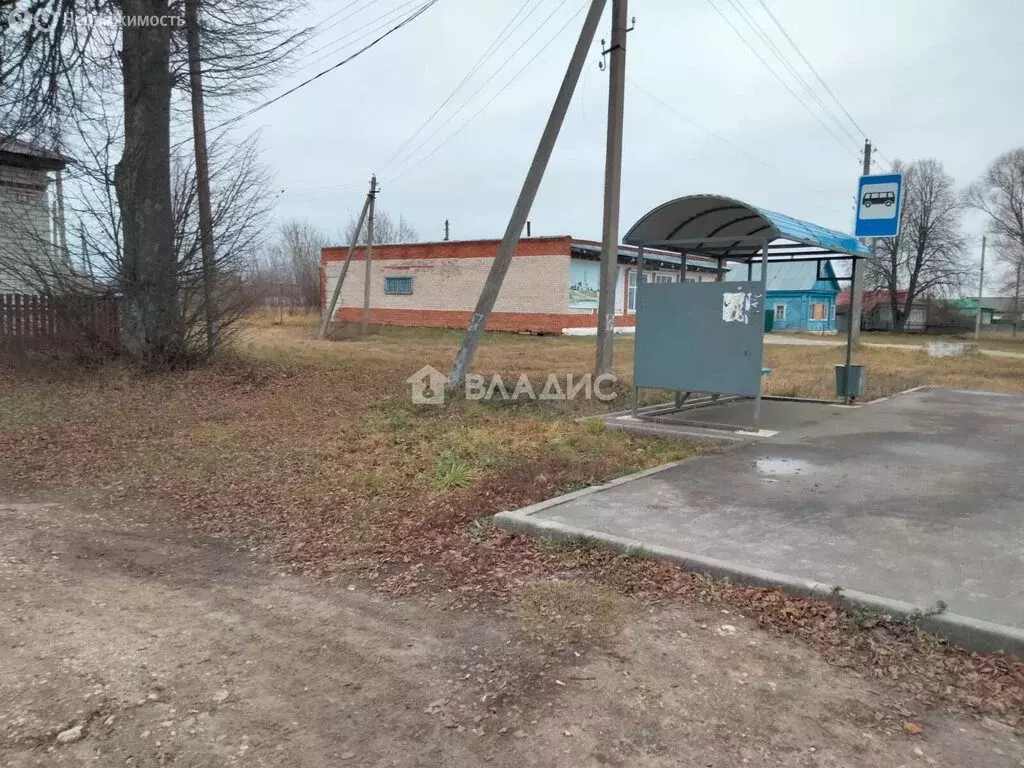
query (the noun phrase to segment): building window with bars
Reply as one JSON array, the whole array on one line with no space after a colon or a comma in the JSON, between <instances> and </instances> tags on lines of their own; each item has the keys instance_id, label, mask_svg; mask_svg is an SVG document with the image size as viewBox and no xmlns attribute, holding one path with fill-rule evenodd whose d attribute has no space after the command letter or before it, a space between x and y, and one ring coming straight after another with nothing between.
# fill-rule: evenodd
<instances>
[{"instance_id":1,"label":"building window with bars","mask_svg":"<svg viewBox=\"0 0 1024 768\"><path fill-rule=\"evenodd\" d=\"M413 295L413 277L385 277L384 290L385 295Z\"/></svg>"}]
</instances>

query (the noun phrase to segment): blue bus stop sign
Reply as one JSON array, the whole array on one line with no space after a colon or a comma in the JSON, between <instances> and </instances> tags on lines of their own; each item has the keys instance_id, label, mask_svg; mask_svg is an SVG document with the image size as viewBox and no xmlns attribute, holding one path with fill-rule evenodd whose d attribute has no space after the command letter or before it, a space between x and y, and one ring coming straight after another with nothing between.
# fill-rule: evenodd
<instances>
[{"instance_id":1,"label":"blue bus stop sign","mask_svg":"<svg viewBox=\"0 0 1024 768\"><path fill-rule=\"evenodd\" d=\"M856 228L855 235L860 238L893 238L898 235L902 200L903 176L898 174L861 177L858 191Z\"/></svg>"}]
</instances>

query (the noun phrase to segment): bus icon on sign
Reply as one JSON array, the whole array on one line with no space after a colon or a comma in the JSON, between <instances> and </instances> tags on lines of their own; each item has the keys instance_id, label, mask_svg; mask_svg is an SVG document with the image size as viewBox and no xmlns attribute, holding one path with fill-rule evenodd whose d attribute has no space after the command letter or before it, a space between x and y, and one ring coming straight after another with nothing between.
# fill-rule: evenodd
<instances>
[{"instance_id":1,"label":"bus icon on sign","mask_svg":"<svg viewBox=\"0 0 1024 768\"><path fill-rule=\"evenodd\" d=\"M855 235L860 238L896 237L899 232L900 210L902 206L902 177L899 173L861 177L857 195L854 200L858 210L855 229Z\"/></svg>"},{"instance_id":2,"label":"bus icon on sign","mask_svg":"<svg viewBox=\"0 0 1024 768\"><path fill-rule=\"evenodd\" d=\"M862 203L865 208L869 208L874 205L883 205L890 208L896 204L896 196L895 192L890 191L888 192L873 192L867 193L863 196Z\"/></svg>"}]
</instances>

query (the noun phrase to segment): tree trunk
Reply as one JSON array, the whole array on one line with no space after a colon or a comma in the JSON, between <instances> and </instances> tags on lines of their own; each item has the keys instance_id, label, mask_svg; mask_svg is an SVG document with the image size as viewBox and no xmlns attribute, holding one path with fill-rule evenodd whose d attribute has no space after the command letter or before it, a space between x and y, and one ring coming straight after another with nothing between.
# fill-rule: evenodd
<instances>
[{"instance_id":1,"label":"tree trunk","mask_svg":"<svg viewBox=\"0 0 1024 768\"><path fill-rule=\"evenodd\" d=\"M124 151L115 173L115 181L122 222L124 245L124 273L121 280L124 296L123 343L128 353L150 364L165 365L181 358L183 337L178 302L177 274L171 194L170 149L170 106L172 86L170 71L171 26L162 25L125 24L122 28L123 43L122 58L124 101ZM170 13L166 0L117 0L119 11L130 18L167 17Z\"/></svg>"}]
</instances>

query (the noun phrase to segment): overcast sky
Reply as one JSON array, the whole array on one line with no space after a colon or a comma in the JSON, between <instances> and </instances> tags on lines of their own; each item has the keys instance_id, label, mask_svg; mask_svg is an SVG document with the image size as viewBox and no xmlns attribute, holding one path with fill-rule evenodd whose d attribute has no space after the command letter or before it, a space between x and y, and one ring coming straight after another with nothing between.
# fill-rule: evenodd
<instances>
[{"instance_id":1,"label":"overcast sky","mask_svg":"<svg viewBox=\"0 0 1024 768\"><path fill-rule=\"evenodd\" d=\"M583 19L584 0L528 0L523 23L399 158L388 166L386 161L451 93L521 6L524 0L441 0L428 12L360 58L244 121L244 129L263 127L264 158L276 174L278 219L306 218L334 237L360 207L371 172L380 174L380 208L407 217L423 239L441 239L445 219L451 219L453 239L501 237ZM720 193L849 232L863 136L841 112L756 0L713 0L717 7L808 106L793 97L706 0L632 0L636 28L629 37L622 218L622 232L652 206L687 193ZM996 154L1024 143L1024 103L1019 99L1024 69L1024 4L1017 0L876 0L765 0L768 7L880 152L875 170L882 173L893 158L938 157L961 185L971 182ZM596 42L531 216L534 233L600 239L608 74L598 70L599 46ZM281 91L352 53L379 26L417 7L403 0L362 0L337 16L349 0L314 0L311 19L337 23L314 40L300 70L281 85ZM738 6L755 19L838 118L850 137L815 104L740 15ZM609 36L608 12L597 37ZM458 115L455 111L482 85L482 89ZM428 159L423 159L458 129L462 129ZM510 62L485 86L485 81L512 55ZM980 236L981 222L975 218L967 223ZM831 127L832 136L807 110Z\"/></svg>"}]
</instances>

